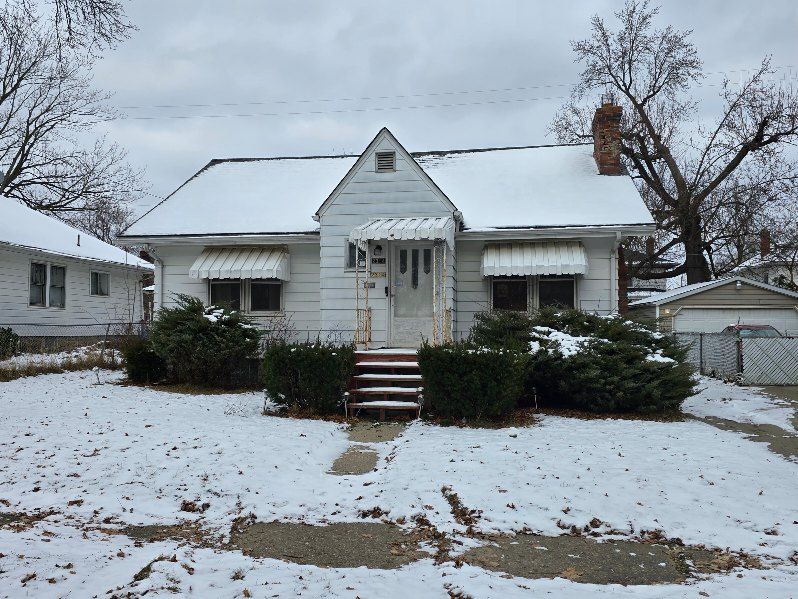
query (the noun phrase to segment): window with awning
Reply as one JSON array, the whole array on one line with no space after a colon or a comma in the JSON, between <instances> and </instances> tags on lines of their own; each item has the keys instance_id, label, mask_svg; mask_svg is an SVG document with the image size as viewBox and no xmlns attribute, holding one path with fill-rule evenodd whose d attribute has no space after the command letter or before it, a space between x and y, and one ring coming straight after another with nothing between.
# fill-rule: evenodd
<instances>
[{"instance_id":1,"label":"window with awning","mask_svg":"<svg viewBox=\"0 0 798 599\"><path fill-rule=\"evenodd\" d=\"M281 247L211 247L204 249L200 256L193 263L189 271L189 277L197 279L273 279L285 281L290 280L290 259L288 251Z\"/></svg>"},{"instance_id":2,"label":"window with awning","mask_svg":"<svg viewBox=\"0 0 798 599\"><path fill-rule=\"evenodd\" d=\"M512 243L490 244L485 246L482 253L481 268L482 275L497 277L560 275L585 275L588 271L587 255L583 245L577 241L554 241L546 242Z\"/></svg>"}]
</instances>

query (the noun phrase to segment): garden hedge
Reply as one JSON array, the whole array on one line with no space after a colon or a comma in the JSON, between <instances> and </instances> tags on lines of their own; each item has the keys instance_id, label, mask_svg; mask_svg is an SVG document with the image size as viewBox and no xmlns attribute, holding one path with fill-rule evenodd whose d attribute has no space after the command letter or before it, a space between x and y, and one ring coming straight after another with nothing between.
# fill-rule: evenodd
<instances>
[{"instance_id":1,"label":"garden hedge","mask_svg":"<svg viewBox=\"0 0 798 599\"><path fill-rule=\"evenodd\" d=\"M317 342L294 344L279 342L271 345L266 349L263 360L262 378L266 391L272 400L279 405L312 412L321 415L335 413L341 409L341 402L355 369L355 354L353 346L339 346Z\"/></svg>"}]
</instances>

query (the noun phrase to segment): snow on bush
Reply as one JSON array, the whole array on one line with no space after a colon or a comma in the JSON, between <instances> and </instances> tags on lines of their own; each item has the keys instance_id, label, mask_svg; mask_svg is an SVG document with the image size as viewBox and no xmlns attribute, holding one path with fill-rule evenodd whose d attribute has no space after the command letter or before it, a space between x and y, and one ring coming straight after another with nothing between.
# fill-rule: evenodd
<instances>
[{"instance_id":1,"label":"snow on bush","mask_svg":"<svg viewBox=\"0 0 798 599\"><path fill-rule=\"evenodd\" d=\"M470 344L484 347L507 348L529 356L528 360L517 360L526 373L525 391L521 397L521 404L530 404L533 398L544 405L584 409L595 412L652 412L675 409L693 392L692 369L685 361L685 350L673 338L654 331L639 323L616 316L599 316L575 310L558 310L547 308L531 313L492 312L479 315L469 337Z\"/></svg>"},{"instance_id":2,"label":"snow on bush","mask_svg":"<svg viewBox=\"0 0 798 599\"><path fill-rule=\"evenodd\" d=\"M181 294L176 297L177 306L162 308L153 324L150 342L152 350L166 362L166 378L171 382L182 382L221 387L231 387L240 384L249 359L257 357L260 332L240 312L212 306L207 307L197 298Z\"/></svg>"}]
</instances>

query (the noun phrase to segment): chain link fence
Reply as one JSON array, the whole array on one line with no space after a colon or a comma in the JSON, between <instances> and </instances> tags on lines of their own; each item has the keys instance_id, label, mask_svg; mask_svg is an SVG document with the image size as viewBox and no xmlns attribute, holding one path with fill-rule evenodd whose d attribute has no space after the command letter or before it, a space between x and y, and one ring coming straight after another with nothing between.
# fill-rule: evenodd
<instances>
[{"instance_id":1,"label":"chain link fence","mask_svg":"<svg viewBox=\"0 0 798 599\"><path fill-rule=\"evenodd\" d=\"M148 334L148 325L144 323L116 322L106 323L66 324L17 323L9 324L0 323L0 328L9 328L20 337L19 351L25 353L54 353L73 350L82 347L99 343L112 347L119 347L126 339L135 338L146 338Z\"/></svg>"},{"instance_id":2,"label":"chain link fence","mask_svg":"<svg viewBox=\"0 0 798 599\"><path fill-rule=\"evenodd\" d=\"M719 333L674 333L675 338L688 348L688 361L696 367L701 374L727 380L733 380L748 384L771 385L798 385L798 337L758 338L740 338L735 335Z\"/></svg>"},{"instance_id":3,"label":"chain link fence","mask_svg":"<svg viewBox=\"0 0 798 599\"><path fill-rule=\"evenodd\" d=\"M697 368L700 374L723 379L735 379L742 370L742 357L740 340L736 336L719 333L696 333L673 333L677 340L688 348L687 360Z\"/></svg>"}]
</instances>

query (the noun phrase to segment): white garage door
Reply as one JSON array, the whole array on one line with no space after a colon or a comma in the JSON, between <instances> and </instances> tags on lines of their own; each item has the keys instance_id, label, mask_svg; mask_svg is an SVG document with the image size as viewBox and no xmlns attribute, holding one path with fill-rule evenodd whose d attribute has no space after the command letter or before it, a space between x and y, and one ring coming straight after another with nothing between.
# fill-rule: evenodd
<instances>
[{"instance_id":1,"label":"white garage door","mask_svg":"<svg viewBox=\"0 0 798 599\"><path fill-rule=\"evenodd\" d=\"M684 307L673 318L673 325L674 331L683 332L720 332L727 326L731 324L761 324L774 326L781 334L798 335L798 311L792 308L742 308L738 309L728 308L717 309Z\"/></svg>"}]
</instances>

